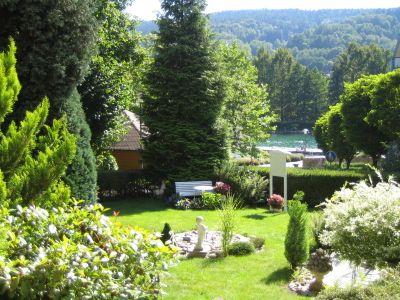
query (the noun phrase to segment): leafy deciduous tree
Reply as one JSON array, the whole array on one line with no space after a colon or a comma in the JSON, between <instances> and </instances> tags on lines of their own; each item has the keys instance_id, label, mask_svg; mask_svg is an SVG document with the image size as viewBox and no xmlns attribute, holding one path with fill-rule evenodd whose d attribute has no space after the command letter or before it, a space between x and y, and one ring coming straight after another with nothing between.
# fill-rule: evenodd
<instances>
[{"instance_id":1,"label":"leafy deciduous tree","mask_svg":"<svg viewBox=\"0 0 400 300\"><path fill-rule=\"evenodd\" d=\"M330 104L338 103L340 95L344 92L344 82L351 83L358 79L363 75L385 73L388 69L390 52L374 44L363 46L352 42L348 47L336 60L333 67L329 89L329 100Z\"/></svg>"},{"instance_id":2,"label":"leafy deciduous tree","mask_svg":"<svg viewBox=\"0 0 400 300\"><path fill-rule=\"evenodd\" d=\"M275 120L275 116L270 112L268 96L265 87L257 85L257 70L253 65L251 61L243 50L242 51L237 43L230 46L221 45L218 52L221 55L225 85L226 94L221 115L228 129L228 139L232 151L247 154L255 147L257 142L266 140L269 136L269 132L274 128L270 125Z\"/></svg>"},{"instance_id":3,"label":"leafy deciduous tree","mask_svg":"<svg viewBox=\"0 0 400 300\"><path fill-rule=\"evenodd\" d=\"M124 126L123 109L131 110L137 102L139 91L141 87L142 71L145 56L143 48L139 47L140 37L135 31L136 23L119 9L120 5L110 1L105 1L103 7L97 14L97 18L102 24L99 31L98 54L92 57L90 69L83 82L78 88L82 98L83 107L92 133L91 144L96 154L104 151L124 133Z\"/></svg>"},{"instance_id":4,"label":"leafy deciduous tree","mask_svg":"<svg viewBox=\"0 0 400 300\"><path fill-rule=\"evenodd\" d=\"M348 141L350 141L356 148L371 156L374 166L376 166L381 155L385 153L389 139L376 125L368 123L367 116L371 109L371 92L379 76L377 75L369 75L371 76L363 77L351 84L346 84L344 93L341 97L341 110L343 117L344 129L345 129L344 133Z\"/></svg>"}]
</instances>

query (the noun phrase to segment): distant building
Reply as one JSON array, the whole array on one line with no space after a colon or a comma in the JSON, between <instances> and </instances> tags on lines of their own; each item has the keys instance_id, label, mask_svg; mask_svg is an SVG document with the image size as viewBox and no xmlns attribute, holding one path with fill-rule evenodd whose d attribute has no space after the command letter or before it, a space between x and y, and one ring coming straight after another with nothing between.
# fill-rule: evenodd
<instances>
[{"instance_id":1,"label":"distant building","mask_svg":"<svg viewBox=\"0 0 400 300\"><path fill-rule=\"evenodd\" d=\"M143 169L143 163L141 154L142 146L140 140L143 132L143 128L137 115L132 112L125 110L124 114L127 120L126 125L128 127L127 134L118 142L111 147L111 153L115 158L117 162L119 170L125 170L123 171Z\"/></svg>"},{"instance_id":2,"label":"distant building","mask_svg":"<svg viewBox=\"0 0 400 300\"><path fill-rule=\"evenodd\" d=\"M395 48L392 63L392 69L395 69L400 68L400 39L398 39L397 44Z\"/></svg>"}]
</instances>

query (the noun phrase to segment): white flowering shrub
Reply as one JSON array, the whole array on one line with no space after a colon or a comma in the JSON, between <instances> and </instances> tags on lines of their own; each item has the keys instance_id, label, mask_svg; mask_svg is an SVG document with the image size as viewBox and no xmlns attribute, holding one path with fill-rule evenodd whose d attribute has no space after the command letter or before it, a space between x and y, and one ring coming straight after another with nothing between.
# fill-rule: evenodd
<instances>
[{"instance_id":1,"label":"white flowering shrub","mask_svg":"<svg viewBox=\"0 0 400 300\"><path fill-rule=\"evenodd\" d=\"M3 209L0 213L1 224L8 230L6 256L0 256L0 294L4 297L16 299L154 299L161 293L161 278L166 272L168 266L173 263L176 251L160 241L158 236L137 228L124 227L104 215L104 209L101 205L81 206L76 203L70 207L47 210L32 206L24 208L19 206L14 210Z\"/></svg>"},{"instance_id":2,"label":"white flowering shrub","mask_svg":"<svg viewBox=\"0 0 400 300\"><path fill-rule=\"evenodd\" d=\"M335 193L331 199L327 201L324 215L326 223L325 228L321 236L322 242L330 246L344 258L352 261L357 264L366 263L371 266L397 265L400 261L400 189L399 184L391 180L387 182L380 182L375 187L365 182L361 182L353 185L352 188L343 188L339 191Z\"/></svg>"}]
</instances>

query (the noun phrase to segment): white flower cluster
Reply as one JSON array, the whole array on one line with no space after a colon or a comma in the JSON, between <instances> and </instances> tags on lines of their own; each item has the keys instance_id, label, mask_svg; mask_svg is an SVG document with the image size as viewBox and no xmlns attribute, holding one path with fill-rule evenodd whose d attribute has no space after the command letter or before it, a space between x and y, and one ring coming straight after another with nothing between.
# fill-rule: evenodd
<instances>
[{"instance_id":1,"label":"white flower cluster","mask_svg":"<svg viewBox=\"0 0 400 300\"><path fill-rule=\"evenodd\" d=\"M368 184L364 181L353 185L352 188L343 188L334 195L326 204L326 208L324 213L326 224L326 228L322 234L321 238L324 243L330 245L333 249L344 257L358 264L366 263L372 266L383 266L389 264L397 264L400 260L400 188L397 182L390 180L387 182L380 182L375 186Z\"/></svg>"},{"instance_id":2,"label":"white flower cluster","mask_svg":"<svg viewBox=\"0 0 400 300\"><path fill-rule=\"evenodd\" d=\"M69 208L55 208L49 211L34 206L26 207L18 207L13 211L2 210L0 214L0 224L8 229L8 237L9 249L6 257L0 257L0 293L6 293L15 298L24 298L28 295L33 298L40 298L44 296L52 298L101 299L131 299L151 297L161 293L160 277L165 273L165 265L169 265L174 260L175 250L162 244L156 235L148 233L139 228L131 229L111 222L109 218L103 215L104 209L101 205L82 206L76 205Z\"/></svg>"}]
</instances>

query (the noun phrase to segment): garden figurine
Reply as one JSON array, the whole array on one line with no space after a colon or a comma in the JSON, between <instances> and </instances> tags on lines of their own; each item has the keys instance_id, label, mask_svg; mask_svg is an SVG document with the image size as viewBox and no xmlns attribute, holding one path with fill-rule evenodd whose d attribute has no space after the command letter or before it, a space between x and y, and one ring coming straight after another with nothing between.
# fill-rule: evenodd
<instances>
[{"instance_id":1,"label":"garden figurine","mask_svg":"<svg viewBox=\"0 0 400 300\"><path fill-rule=\"evenodd\" d=\"M196 217L197 229L198 239L196 244L194 250L202 250L203 248L203 241L204 241L207 229L207 226L203 224L204 219L202 216L198 216Z\"/></svg>"}]
</instances>

